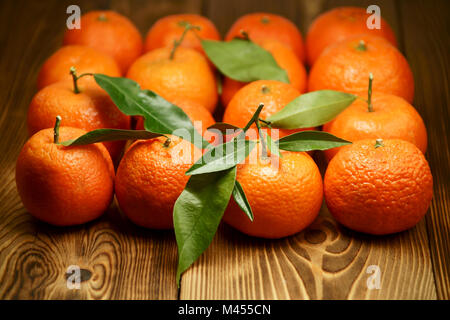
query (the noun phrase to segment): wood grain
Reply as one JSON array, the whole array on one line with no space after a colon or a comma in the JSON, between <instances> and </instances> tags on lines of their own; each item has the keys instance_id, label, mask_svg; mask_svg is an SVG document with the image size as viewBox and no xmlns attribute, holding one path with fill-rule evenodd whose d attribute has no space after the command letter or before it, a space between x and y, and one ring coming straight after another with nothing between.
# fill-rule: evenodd
<instances>
[{"instance_id":1,"label":"wood grain","mask_svg":"<svg viewBox=\"0 0 450 320\"><path fill-rule=\"evenodd\" d=\"M318 219L305 231L295 236L283 240L271 241L249 238L223 226L211 246L194 266L183 275L180 295L180 299L433 299L437 299L425 220L418 224L415 228L400 234L382 238L365 236L342 228L332 219L324 204ZM283 1L283 7L277 5L277 1L246 1L244 6L238 1L212 1L205 13L217 21L219 29L224 30L239 16L254 10L275 12L279 11L296 23L305 33L305 27L302 21L311 21L318 13L339 5L365 5L365 1L331 1L315 3L315 7L309 11L301 10L308 5L301 1ZM395 3L388 1L366 1L367 3L380 5L384 17L389 21L393 21L392 26L399 35ZM378 265L381 276L380 289L369 289L366 282L372 274L366 272L371 265ZM323 171L325 164L319 155L319 163Z\"/></svg>"},{"instance_id":2,"label":"wood grain","mask_svg":"<svg viewBox=\"0 0 450 320\"><path fill-rule=\"evenodd\" d=\"M113 203L102 218L85 225L71 228L56 228L37 221L25 211L17 194L14 178L15 160L27 137L25 121L28 105L36 90L35 83L38 70L43 61L60 46L66 18L65 9L72 1L49 0L44 2L17 0L0 1L0 45L2 52L0 63L0 169L0 299L306 299L449 299L450 277L449 151L448 147L449 117L449 61L448 20L449 4L442 1L426 1L324 0L311 1L303 0L238 0L168 0L117 0L75 1L84 12L94 9L114 9L130 17L144 35L156 19L168 14L185 12L202 13L212 19L223 35L239 15L255 11L266 11L282 14L296 23L304 34L312 20L323 11L336 6L378 4L397 35L401 50L406 54L415 75L416 87L415 105L423 117L428 129L430 145L427 154L434 176L434 199L427 217L414 228L401 234L384 237L371 237L353 232L336 224L324 204L318 218L311 227L295 236L279 240L265 240L248 237L222 224L212 245L183 276L180 291L175 285L177 252L173 232L157 232L136 227L125 218ZM80 265L83 280L80 291L67 289L67 268L71 265ZM373 275L366 271L371 264L380 268L380 289L368 289L367 280ZM322 154L315 156L323 173L325 166Z\"/></svg>"},{"instance_id":3,"label":"wood grain","mask_svg":"<svg viewBox=\"0 0 450 320\"><path fill-rule=\"evenodd\" d=\"M429 241L438 295L440 299L450 299L450 192L449 187L450 177L449 126L450 84L448 71L450 66L450 60L449 56L450 48L449 38L450 22L449 18L450 2L432 1L401 1L400 6L400 18L402 22L403 41L406 56L411 65L415 80L416 91L414 104L424 119L427 126L429 146L427 152L427 157L431 166L434 182L434 198L429 213L426 218Z\"/></svg>"},{"instance_id":4,"label":"wood grain","mask_svg":"<svg viewBox=\"0 0 450 320\"><path fill-rule=\"evenodd\" d=\"M239 233L224 225L211 246L195 265L184 274L181 287L180 299L436 299L431 265L427 245L426 231L423 224L417 228L397 236L382 238L367 237L342 228L335 223L324 206L318 219L305 231L295 236L280 240L269 240L253 239ZM372 274L366 273L370 265L377 265L380 269L380 289L368 289L367 282Z\"/></svg>"}]
</instances>

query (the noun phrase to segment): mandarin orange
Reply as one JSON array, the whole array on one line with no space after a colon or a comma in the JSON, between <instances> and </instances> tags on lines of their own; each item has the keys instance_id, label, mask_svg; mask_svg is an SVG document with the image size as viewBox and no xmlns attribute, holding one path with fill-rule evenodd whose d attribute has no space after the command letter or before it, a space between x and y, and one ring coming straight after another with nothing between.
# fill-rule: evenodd
<instances>
[{"instance_id":1,"label":"mandarin orange","mask_svg":"<svg viewBox=\"0 0 450 320\"><path fill-rule=\"evenodd\" d=\"M213 112L216 106L218 98L216 82L215 77L205 57L193 49L178 47L174 53L173 58L171 55L173 48L167 47L163 47L149 52L142 56L134 62L128 71L127 77L139 83L143 89L148 89L154 91L168 101L185 99L201 105L211 112Z\"/></svg>"},{"instance_id":2,"label":"mandarin orange","mask_svg":"<svg viewBox=\"0 0 450 320\"><path fill-rule=\"evenodd\" d=\"M313 66L309 75L308 87L309 91L314 91L324 89L328 89L366 95L367 89L367 77L371 72L374 77L373 88L374 92L379 92L391 94L402 97L410 103L412 103L414 95L414 81L412 72L406 59L400 52L385 39L368 35L360 35L349 38L327 48L321 55Z\"/></svg>"},{"instance_id":3,"label":"mandarin orange","mask_svg":"<svg viewBox=\"0 0 450 320\"><path fill-rule=\"evenodd\" d=\"M397 45L395 34L387 22L380 16L380 28L369 29L367 26L367 21L371 14L367 13L365 8L353 7L338 7L322 14L313 21L309 28L306 39L306 44L308 63L311 67L326 47L352 36L360 34L369 34L384 38L396 47Z\"/></svg>"},{"instance_id":4,"label":"mandarin orange","mask_svg":"<svg viewBox=\"0 0 450 320\"><path fill-rule=\"evenodd\" d=\"M228 105L224 113L223 122L228 123L243 128L252 117L261 102L264 106L260 114L260 119L265 119L284 108L287 104L300 95L299 91L291 85L279 81L271 80L259 80L248 84L239 90L234 96ZM280 129L278 132L280 138L298 131L306 130L311 128L305 128L303 129ZM254 123L251 128L256 128ZM272 136L272 129L270 133Z\"/></svg>"},{"instance_id":5,"label":"mandarin orange","mask_svg":"<svg viewBox=\"0 0 450 320\"><path fill-rule=\"evenodd\" d=\"M99 73L115 77L120 77L121 75L120 69L114 59L110 56L96 49L87 46L73 45L69 45L60 48L44 62L38 75L37 84L38 89L41 89L53 83L64 80L70 80L71 78L69 71L71 67L75 67L79 74L88 73Z\"/></svg>"},{"instance_id":6,"label":"mandarin orange","mask_svg":"<svg viewBox=\"0 0 450 320\"><path fill-rule=\"evenodd\" d=\"M26 142L19 155L16 165L16 183L19 195L26 209L36 218L51 224L59 226L65 226L81 224L97 218L107 209L113 197L114 177L114 167L108 152L102 144L95 144L80 146L65 147L54 142L54 131L51 127L40 131L35 134ZM59 142L77 138L86 133L83 129L69 127L59 127Z\"/></svg>"},{"instance_id":7,"label":"mandarin orange","mask_svg":"<svg viewBox=\"0 0 450 320\"><path fill-rule=\"evenodd\" d=\"M314 161L307 153L282 151L282 158L272 155L268 158L255 157L253 162L251 154L245 163L238 165L237 178L245 193L253 212L254 220L252 221L243 213L235 201L231 199L223 218L225 222L243 233L253 236L265 238L280 238L292 235L299 232L312 223L317 216L322 204L323 191L322 178L318 168ZM256 147L252 153L258 152Z\"/></svg>"},{"instance_id":8,"label":"mandarin orange","mask_svg":"<svg viewBox=\"0 0 450 320\"><path fill-rule=\"evenodd\" d=\"M432 199L433 187L432 175L428 163L423 154L416 146L409 142L397 139L389 139L383 140L370 139L358 141L348 146L343 147L329 163L324 180L324 192L327 205L329 210L337 221L349 228L361 232L378 235L390 234L406 230L417 224L426 213Z\"/></svg>"},{"instance_id":9,"label":"mandarin orange","mask_svg":"<svg viewBox=\"0 0 450 320\"><path fill-rule=\"evenodd\" d=\"M290 47L300 60L300 61L304 62L305 58L305 50L302 36L296 25L289 20L279 15L259 12L241 16L231 27L226 35L225 40L229 41L236 37L241 37L242 31L246 32L251 40L259 44L267 40L275 40L283 43Z\"/></svg>"},{"instance_id":10,"label":"mandarin orange","mask_svg":"<svg viewBox=\"0 0 450 320\"><path fill-rule=\"evenodd\" d=\"M426 128L422 119L414 107L402 98L388 94L374 93L371 100L373 110L369 112L367 103L363 100L357 99L333 120L323 126L323 130L346 140L353 141L373 138L392 139L402 139L415 144L424 154L427 148L427 135ZM342 148L325 149L325 154L328 160L329 160Z\"/></svg>"},{"instance_id":11,"label":"mandarin orange","mask_svg":"<svg viewBox=\"0 0 450 320\"><path fill-rule=\"evenodd\" d=\"M91 47L111 56L115 59L123 74L126 72L131 63L141 55L143 50L143 42L141 34L130 20L117 12L111 11L92 11L82 15L80 21L82 28L78 29L69 29L64 33L63 45L83 45Z\"/></svg>"},{"instance_id":12,"label":"mandarin orange","mask_svg":"<svg viewBox=\"0 0 450 320\"><path fill-rule=\"evenodd\" d=\"M137 225L154 229L168 229L173 228L173 218L172 213L175 202L183 190L189 178L185 173L201 155L201 151L189 142L175 136L168 136L170 140L164 137L148 140L139 140L132 144L125 154L120 163L117 171L115 187L116 195L121 210Z\"/></svg>"},{"instance_id":13,"label":"mandarin orange","mask_svg":"<svg viewBox=\"0 0 450 320\"><path fill-rule=\"evenodd\" d=\"M203 54L204 54L200 39L220 40L220 35L213 23L205 17L195 14L176 14L166 16L156 21L148 32L145 41L145 51L149 51L163 47L172 47L175 41L178 41L181 37L185 29L187 23L188 23L199 28L199 30L193 29L186 34L180 46L194 49Z\"/></svg>"},{"instance_id":14,"label":"mandarin orange","mask_svg":"<svg viewBox=\"0 0 450 320\"><path fill-rule=\"evenodd\" d=\"M75 93L72 81L63 81L55 83L45 87L35 94L31 102L28 110L27 119L28 132L30 136L43 129L52 127L57 115L62 116L64 126L76 127L88 131L102 128L125 129L130 129L130 117L121 112L112 101L108 94L95 83L93 79L83 78L78 80L79 93ZM125 144L125 141L112 141L103 143L111 154L112 159L116 160L119 156Z\"/></svg>"}]
</instances>

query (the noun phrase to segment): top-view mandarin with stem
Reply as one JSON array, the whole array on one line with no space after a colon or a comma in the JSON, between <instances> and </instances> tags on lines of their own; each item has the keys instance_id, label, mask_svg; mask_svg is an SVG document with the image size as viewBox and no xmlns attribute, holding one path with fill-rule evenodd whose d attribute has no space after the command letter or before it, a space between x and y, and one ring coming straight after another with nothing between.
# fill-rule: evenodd
<instances>
[{"instance_id":1,"label":"top-view mandarin with stem","mask_svg":"<svg viewBox=\"0 0 450 320\"><path fill-rule=\"evenodd\" d=\"M96 49L114 58L121 70L122 75L126 72L131 63L141 55L143 50L143 40L139 31L133 23L126 17L114 11L91 11L81 16L80 20L81 28L67 29L64 35L63 45L85 45Z\"/></svg>"},{"instance_id":2,"label":"top-view mandarin with stem","mask_svg":"<svg viewBox=\"0 0 450 320\"><path fill-rule=\"evenodd\" d=\"M309 27L306 38L307 60L311 67L326 47L352 36L360 34L368 34L384 38L396 47L397 45L395 34L387 22L380 16L380 27L370 28L367 25L372 23L371 18L372 14L366 12L366 8L352 7L339 7L325 12L320 15L313 21Z\"/></svg>"}]
</instances>

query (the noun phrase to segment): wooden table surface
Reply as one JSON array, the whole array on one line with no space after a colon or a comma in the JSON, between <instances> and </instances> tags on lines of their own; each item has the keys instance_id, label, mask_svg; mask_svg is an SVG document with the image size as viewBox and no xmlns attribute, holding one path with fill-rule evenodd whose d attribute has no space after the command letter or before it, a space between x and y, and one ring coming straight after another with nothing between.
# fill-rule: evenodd
<instances>
[{"instance_id":1,"label":"wooden table surface","mask_svg":"<svg viewBox=\"0 0 450 320\"><path fill-rule=\"evenodd\" d=\"M317 299L450 299L449 103L450 1L396 1L250 0L171 0L159 1L153 0L43 1L1 0L0 6L0 299ZM61 45L65 25L67 5L77 3L83 12L95 9L113 9L131 18L144 35L157 18L170 14L186 12L203 14L213 20L223 35L235 19L243 14L256 11L266 11L284 15L296 23L304 34L312 20L320 13L333 7L350 4L366 7L370 4L379 4L382 16L391 24L397 35L400 48L410 63L415 79L416 91L414 104L424 119L429 133L428 157L434 177L434 198L426 217L413 229L396 235L375 237L354 233L337 225L323 205L318 219L306 231L282 240L266 240L250 238L222 224L211 246L184 275L179 290L175 282L177 251L174 233L147 230L134 226L113 205L103 217L86 225L69 228L56 228L37 221L26 212L17 194L14 177L16 157L27 138L26 125L26 112L31 99L36 92L36 76L43 61ZM69 265L80 265L83 283L78 291L66 287L66 271ZM368 289L367 280L371 275L367 270L370 265L379 266L381 289Z\"/></svg>"}]
</instances>

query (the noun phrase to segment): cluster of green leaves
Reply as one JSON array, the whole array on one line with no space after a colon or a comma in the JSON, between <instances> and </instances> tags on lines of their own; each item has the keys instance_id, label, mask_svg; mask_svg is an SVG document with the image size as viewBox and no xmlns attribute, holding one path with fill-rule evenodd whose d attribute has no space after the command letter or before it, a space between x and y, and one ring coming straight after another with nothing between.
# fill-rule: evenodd
<instances>
[{"instance_id":1,"label":"cluster of green leaves","mask_svg":"<svg viewBox=\"0 0 450 320\"><path fill-rule=\"evenodd\" d=\"M179 256L177 274L178 284L181 275L206 249L212 241L227 206L232 196L249 219L253 221L253 212L242 187L236 179L236 166L244 160L255 146L257 142L245 139L245 132L254 124L283 129L317 127L331 120L356 99L355 95L327 90L304 94L292 101L283 109L267 119L260 119L259 114L263 106L261 105L250 121L243 129L224 123L218 123L209 128L224 132L228 129L241 131L231 141L215 146L209 145L199 134L186 114L181 109L149 90L142 90L136 82L123 78L116 78L94 73L95 80L109 95L119 109L125 114L144 117L144 130L130 130L102 129L91 131L76 139L60 142L66 146L80 145L114 140L133 139L148 139L176 132L181 128L188 132L190 137L198 137L191 141L199 147L208 149L203 155L186 173L191 176L184 190L176 201L174 208L174 226ZM298 151L323 150L341 146L351 143L327 133L319 131L301 131L274 141L267 134L259 135L272 153L281 155L279 150ZM238 46L242 45L241 40L232 40L239 41ZM247 41L244 45L251 43ZM185 138L184 134L179 136Z\"/></svg>"},{"instance_id":2,"label":"cluster of green leaves","mask_svg":"<svg viewBox=\"0 0 450 320\"><path fill-rule=\"evenodd\" d=\"M299 96L280 111L267 119L259 119L259 114L263 106L260 106L245 128L241 129L222 123L212 126L222 132L227 129L233 129L242 130L242 134L237 135L233 140L209 149L185 174L192 175L188 183L188 188L179 196L174 209L174 223L179 253L179 260L177 272L177 282L184 271L204 252L211 242L215 234L227 204L232 196L245 214L253 221L253 214L249 203L242 187L236 179L236 165L242 162L255 146L257 142L245 140L245 132L253 123L257 124L261 120L263 124L272 128L286 129L316 127L330 121L340 112L353 102L356 97L350 94L333 91L318 91ZM265 142L272 153L279 154L279 150L298 151L324 150L341 146L351 143L326 132L318 131L302 131L284 137L273 142L269 135L264 135ZM204 161L212 157L213 161ZM189 232L184 228L189 225ZM220 156L211 157L216 153ZM201 219L202 223L195 223ZM211 200L215 205L211 206ZM203 213L208 210L208 214Z\"/></svg>"}]
</instances>

